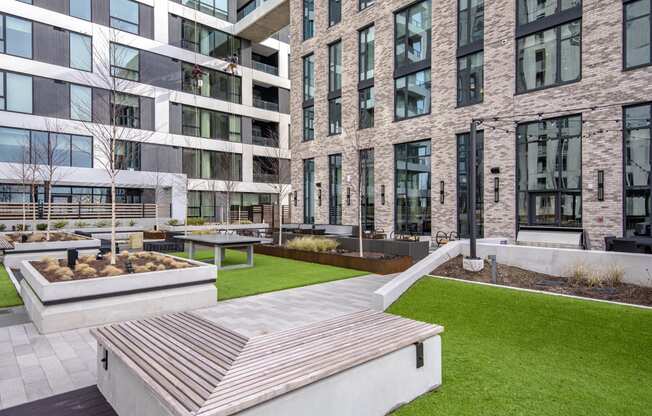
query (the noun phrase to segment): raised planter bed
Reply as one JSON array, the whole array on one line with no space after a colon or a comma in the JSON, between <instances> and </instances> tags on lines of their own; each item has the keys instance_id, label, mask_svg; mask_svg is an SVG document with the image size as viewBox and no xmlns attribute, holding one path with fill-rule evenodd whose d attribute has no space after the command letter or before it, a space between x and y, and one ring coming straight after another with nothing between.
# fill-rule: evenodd
<instances>
[{"instance_id":1,"label":"raised planter bed","mask_svg":"<svg viewBox=\"0 0 652 416\"><path fill-rule=\"evenodd\" d=\"M118 321L141 318L164 313L175 312L211 306L216 303L217 291L215 286L216 266L195 261L164 255L172 259L189 263L192 267L121 275L106 277L97 277L78 280L58 281L50 282L29 260L22 261L20 267L23 278L21 282L21 292L28 314L41 333L48 333L104 324Z\"/></svg>"},{"instance_id":2,"label":"raised planter bed","mask_svg":"<svg viewBox=\"0 0 652 416\"><path fill-rule=\"evenodd\" d=\"M42 240L22 242L21 240L10 238L13 236L20 235L21 233L3 233L4 238L10 241L14 245L13 253L24 252L33 252L65 250L72 248L78 249L95 248L100 248L100 241L96 239L76 234L64 232L51 232L51 241ZM34 235L30 232L24 233L29 238L34 238L33 235L45 237L45 233L37 231Z\"/></svg>"},{"instance_id":3,"label":"raised planter bed","mask_svg":"<svg viewBox=\"0 0 652 416\"><path fill-rule=\"evenodd\" d=\"M353 255L347 254L320 252L314 252L291 249L274 245L266 245L260 244L254 246L254 253L286 258L302 261L366 271L377 274L385 275L390 274L399 273L409 268L412 264L412 258L407 256L398 256L383 258L361 258Z\"/></svg>"}]
</instances>

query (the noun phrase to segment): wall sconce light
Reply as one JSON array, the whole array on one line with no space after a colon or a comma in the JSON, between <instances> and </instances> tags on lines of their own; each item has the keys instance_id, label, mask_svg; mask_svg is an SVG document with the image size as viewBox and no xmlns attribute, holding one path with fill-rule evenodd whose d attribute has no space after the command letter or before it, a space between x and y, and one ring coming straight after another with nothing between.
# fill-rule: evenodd
<instances>
[{"instance_id":1,"label":"wall sconce light","mask_svg":"<svg viewBox=\"0 0 652 416\"><path fill-rule=\"evenodd\" d=\"M441 181L440 182L440 204L444 204L445 198L445 184L443 180Z\"/></svg>"},{"instance_id":2,"label":"wall sconce light","mask_svg":"<svg viewBox=\"0 0 652 416\"><path fill-rule=\"evenodd\" d=\"M318 190L318 206L321 206L322 204L322 191L320 187Z\"/></svg>"},{"instance_id":3,"label":"wall sconce light","mask_svg":"<svg viewBox=\"0 0 652 416\"><path fill-rule=\"evenodd\" d=\"M296 207L298 203L298 191L295 190L294 193L294 206Z\"/></svg>"},{"instance_id":4,"label":"wall sconce light","mask_svg":"<svg viewBox=\"0 0 652 416\"><path fill-rule=\"evenodd\" d=\"M598 201L604 201L604 170L598 170L597 173L597 197Z\"/></svg>"},{"instance_id":5,"label":"wall sconce light","mask_svg":"<svg viewBox=\"0 0 652 416\"><path fill-rule=\"evenodd\" d=\"M346 195L347 201L347 206L350 206L351 204L351 191L350 187L347 187L347 197Z\"/></svg>"},{"instance_id":6,"label":"wall sconce light","mask_svg":"<svg viewBox=\"0 0 652 416\"><path fill-rule=\"evenodd\" d=\"M384 205L385 205L386 198L385 197L385 185L381 185L381 204Z\"/></svg>"},{"instance_id":7,"label":"wall sconce light","mask_svg":"<svg viewBox=\"0 0 652 416\"><path fill-rule=\"evenodd\" d=\"M499 179L498 177L494 177L494 202L497 203L499 202Z\"/></svg>"}]
</instances>

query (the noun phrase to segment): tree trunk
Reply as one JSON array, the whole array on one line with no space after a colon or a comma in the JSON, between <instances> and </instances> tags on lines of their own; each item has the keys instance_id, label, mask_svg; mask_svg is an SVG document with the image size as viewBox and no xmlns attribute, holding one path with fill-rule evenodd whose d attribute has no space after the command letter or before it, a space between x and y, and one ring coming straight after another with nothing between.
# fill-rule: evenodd
<instances>
[{"instance_id":1,"label":"tree trunk","mask_svg":"<svg viewBox=\"0 0 652 416\"><path fill-rule=\"evenodd\" d=\"M116 249L116 203L115 205L116 196L115 177L113 177L111 184L111 255L111 265L116 265L116 258L117 254Z\"/></svg>"},{"instance_id":2,"label":"tree trunk","mask_svg":"<svg viewBox=\"0 0 652 416\"><path fill-rule=\"evenodd\" d=\"M37 202L35 197L33 204L32 221L32 233L35 234L37 230L37 223L36 216ZM36 186L32 185L31 187L32 191L32 195L35 195Z\"/></svg>"},{"instance_id":3,"label":"tree trunk","mask_svg":"<svg viewBox=\"0 0 652 416\"><path fill-rule=\"evenodd\" d=\"M46 240L49 241L50 239L50 226L51 216L52 194L52 183L53 182L49 181L48 186L48 207L47 211L46 232Z\"/></svg>"},{"instance_id":4,"label":"tree trunk","mask_svg":"<svg viewBox=\"0 0 652 416\"><path fill-rule=\"evenodd\" d=\"M282 204L281 199L281 195L279 192L279 205L278 203L279 209L279 246L282 246L282 231L283 219Z\"/></svg>"}]
</instances>

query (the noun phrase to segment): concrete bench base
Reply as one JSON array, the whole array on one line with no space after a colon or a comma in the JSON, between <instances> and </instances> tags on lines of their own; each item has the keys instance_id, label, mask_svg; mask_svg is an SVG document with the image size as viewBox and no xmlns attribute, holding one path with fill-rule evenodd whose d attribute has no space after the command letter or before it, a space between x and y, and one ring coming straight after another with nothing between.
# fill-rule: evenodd
<instances>
[{"instance_id":1,"label":"concrete bench base","mask_svg":"<svg viewBox=\"0 0 652 416\"><path fill-rule=\"evenodd\" d=\"M212 306L217 302L217 290L214 284L210 283L184 287L161 289L138 293L49 305L44 305L24 279L21 283L21 295L28 313L39 332L45 334L79 328L94 326L125 320L135 319L162 314Z\"/></svg>"}]
</instances>

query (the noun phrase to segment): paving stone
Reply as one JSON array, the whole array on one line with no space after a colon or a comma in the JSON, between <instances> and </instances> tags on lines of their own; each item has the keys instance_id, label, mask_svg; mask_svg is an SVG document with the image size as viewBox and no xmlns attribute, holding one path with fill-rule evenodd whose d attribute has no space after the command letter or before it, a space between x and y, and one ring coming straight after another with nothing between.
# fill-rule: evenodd
<instances>
[{"instance_id":1,"label":"paving stone","mask_svg":"<svg viewBox=\"0 0 652 416\"><path fill-rule=\"evenodd\" d=\"M96 375L89 371L85 370L83 371L75 372L70 374L70 378L75 388L79 388L88 386L96 384Z\"/></svg>"},{"instance_id":2,"label":"paving stone","mask_svg":"<svg viewBox=\"0 0 652 416\"><path fill-rule=\"evenodd\" d=\"M23 325L20 325L8 327L11 341L14 346L29 344L29 339L28 339Z\"/></svg>"},{"instance_id":3,"label":"paving stone","mask_svg":"<svg viewBox=\"0 0 652 416\"><path fill-rule=\"evenodd\" d=\"M83 361L79 359L75 358L76 359L61 360L61 363L65 370L70 374L72 373L86 370L86 367Z\"/></svg>"},{"instance_id":4,"label":"paving stone","mask_svg":"<svg viewBox=\"0 0 652 416\"><path fill-rule=\"evenodd\" d=\"M21 377L20 367L19 369L18 365L9 365L5 366L0 366L0 381L3 380L15 379L16 378Z\"/></svg>"},{"instance_id":5,"label":"paving stone","mask_svg":"<svg viewBox=\"0 0 652 416\"><path fill-rule=\"evenodd\" d=\"M0 354L9 353L13 352L13 346L11 342L9 341L1 341L0 344Z\"/></svg>"},{"instance_id":6,"label":"paving stone","mask_svg":"<svg viewBox=\"0 0 652 416\"><path fill-rule=\"evenodd\" d=\"M0 399L4 408L12 407L27 401L27 397L22 380L19 376L18 378L9 379L0 381Z\"/></svg>"},{"instance_id":7,"label":"paving stone","mask_svg":"<svg viewBox=\"0 0 652 416\"><path fill-rule=\"evenodd\" d=\"M52 390L47 380L46 379L37 382L27 383L24 386L27 398L27 401L33 401L54 395L53 394Z\"/></svg>"},{"instance_id":8,"label":"paving stone","mask_svg":"<svg viewBox=\"0 0 652 416\"><path fill-rule=\"evenodd\" d=\"M21 355L16 357L18 364L18 366L22 368L24 367L28 367L35 366L39 365L39 358L33 353L29 353L31 354Z\"/></svg>"},{"instance_id":9,"label":"paving stone","mask_svg":"<svg viewBox=\"0 0 652 416\"><path fill-rule=\"evenodd\" d=\"M31 344L25 344L23 345L19 345L14 347L13 349L16 356L20 356L29 354L33 354L34 352L33 348Z\"/></svg>"},{"instance_id":10,"label":"paving stone","mask_svg":"<svg viewBox=\"0 0 652 416\"><path fill-rule=\"evenodd\" d=\"M39 366L33 366L22 368L20 370L21 376L25 384L31 383L42 382L47 383L47 379L44 372L42 368L38 365Z\"/></svg>"}]
</instances>

